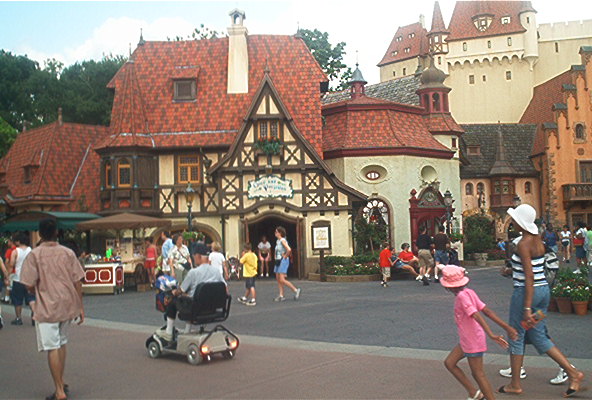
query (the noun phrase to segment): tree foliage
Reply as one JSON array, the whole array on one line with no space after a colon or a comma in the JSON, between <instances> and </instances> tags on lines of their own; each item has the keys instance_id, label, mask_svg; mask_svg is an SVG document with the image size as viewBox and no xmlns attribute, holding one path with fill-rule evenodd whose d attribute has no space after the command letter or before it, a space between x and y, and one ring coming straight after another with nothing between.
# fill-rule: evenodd
<instances>
[{"instance_id":1,"label":"tree foliage","mask_svg":"<svg viewBox=\"0 0 592 400\"><path fill-rule=\"evenodd\" d=\"M317 29L312 30L306 29L299 29L300 35L321 67L332 83L331 88L337 90L342 90L348 88L348 83L351 78L352 73L351 69L343 62L343 58L346 53L345 49L346 43L341 41L334 46L329 42L329 34L326 32L322 32Z\"/></svg>"},{"instance_id":2,"label":"tree foliage","mask_svg":"<svg viewBox=\"0 0 592 400\"><path fill-rule=\"evenodd\" d=\"M173 38L167 37L167 41L174 41L193 40L212 39L227 36L223 33L205 26L204 24L200 24L199 28L195 28L193 32L185 38L181 36L176 36Z\"/></svg>"},{"instance_id":3,"label":"tree foliage","mask_svg":"<svg viewBox=\"0 0 592 400\"><path fill-rule=\"evenodd\" d=\"M17 130L8 124L5 120L0 117L0 158L4 156L8 151L10 147L16 138Z\"/></svg>"},{"instance_id":4,"label":"tree foliage","mask_svg":"<svg viewBox=\"0 0 592 400\"><path fill-rule=\"evenodd\" d=\"M365 218L359 216L354 225L354 239L356 243L356 254L374 253L381 248L382 243L386 242L388 235L388 229L387 225L378 223L370 222L372 223L367 222Z\"/></svg>"},{"instance_id":5,"label":"tree foliage","mask_svg":"<svg viewBox=\"0 0 592 400\"><path fill-rule=\"evenodd\" d=\"M84 61L65 68L62 63L54 59L46 60L43 66L27 57L0 50L0 117L12 127L22 131L25 120L33 127L51 122L57 119L57 109L62 106L64 120L70 122L107 125L109 123L113 97L113 92L105 87L125 61L123 56L106 56L98 61Z\"/></svg>"}]
</instances>

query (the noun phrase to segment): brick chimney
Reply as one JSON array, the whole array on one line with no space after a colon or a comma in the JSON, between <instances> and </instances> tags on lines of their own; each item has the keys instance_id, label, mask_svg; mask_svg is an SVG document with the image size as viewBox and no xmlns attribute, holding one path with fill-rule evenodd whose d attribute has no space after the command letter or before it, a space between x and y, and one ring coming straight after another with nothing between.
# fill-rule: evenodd
<instances>
[{"instance_id":1,"label":"brick chimney","mask_svg":"<svg viewBox=\"0 0 592 400\"><path fill-rule=\"evenodd\" d=\"M249 66L247 40L247 28L243 26L243 22L246 17L245 12L234 8L229 14L231 18L231 25L228 29L229 40L228 61L228 74L227 93L231 94L248 93L248 80Z\"/></svg>"}]
</instances>

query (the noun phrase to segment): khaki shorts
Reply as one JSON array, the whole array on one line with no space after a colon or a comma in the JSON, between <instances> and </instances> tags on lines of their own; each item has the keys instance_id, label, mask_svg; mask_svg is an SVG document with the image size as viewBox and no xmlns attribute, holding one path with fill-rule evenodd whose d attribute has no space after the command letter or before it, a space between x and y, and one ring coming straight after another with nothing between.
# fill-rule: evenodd
<instances>
[{"instance_id":1,"label":"khaki shorts","mask_svg":"<svg viewBox=\"0 0 592 400\"><path fill-rule=\"evenodd\" d=\"M381 268L382 272L382 275L385 277L390 278L391 276L391 267L383 267Z\"/></svg>"},{"instance_id":2,"label":"khaki shorts","mask_svg":"<svg viewBox=\"0 0 592 400\"><path fill-rule=\"evenodd\" d=\"M433 258L430 250L424 249L420 249L418 252L419 265L420 269L422 267L426 267L428 268L433 267L434 263L434 259Z\"/></svg>"},{"instance_id":3,"label":"khaki shorts","mask_svg":"<svg viewBox=\"0 0 592 400\"><path fill-rule=\"evenodd\" d=\"M38 350L39 352L53 350L61 348L63 345L67 344L67 329L70 324L69 320L64 322L49 323L43 322L37 322L35 325L37 337Z\"/></svg>"}]
</instances>

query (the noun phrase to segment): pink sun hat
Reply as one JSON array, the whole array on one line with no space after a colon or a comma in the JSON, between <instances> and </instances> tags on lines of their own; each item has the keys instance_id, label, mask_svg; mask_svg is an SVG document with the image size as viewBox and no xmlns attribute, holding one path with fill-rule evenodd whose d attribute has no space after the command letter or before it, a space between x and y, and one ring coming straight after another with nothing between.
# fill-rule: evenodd
<instances>
[{"instance_id":1,"label":"pink sun hat","mask_svg":"<svg viewBox=\"0 0 592 400\"><path fill-rule=\"evenodd\" d=\"M469 282L469 278L465 274L465 269L454 265L446 265L442 270L442 276L440 282L444 287L451 288L461 287L466 285Z\"/></svg>"}]
</instances>

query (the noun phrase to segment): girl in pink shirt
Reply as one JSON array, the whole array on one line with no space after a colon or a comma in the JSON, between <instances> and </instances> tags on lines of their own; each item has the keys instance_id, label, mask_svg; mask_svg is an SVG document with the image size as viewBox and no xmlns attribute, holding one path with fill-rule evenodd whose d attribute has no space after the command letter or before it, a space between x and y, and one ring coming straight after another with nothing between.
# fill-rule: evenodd
<instances>
[{"instance_id":1,"label":"girl in pink shirt","mask_svg":"<svg viewBox=\"0 0 592 400\"><path fill-rule=\"evenodd\" d=\"M467 391L470 399L481 399L494 400L495 396L492 388L483 370L483 355L487 349L486 334L504 348L508 348L508 343L502 335L495 335L481 314L482 313L505 330L510 338L514 339L517 335L517 331L502 320L482 302L474 291L466 287L469 280L465 275L465 268L449 265L442 269L442 277L440 281L442 285L456 296L454 307L455 321L458 329L459 339L459 344L455 346L445 360L445 366ZM475 388L463 371L458 367L458 363L466 356L472 373L480 389Z\"/></svg>"}]
</instances>

